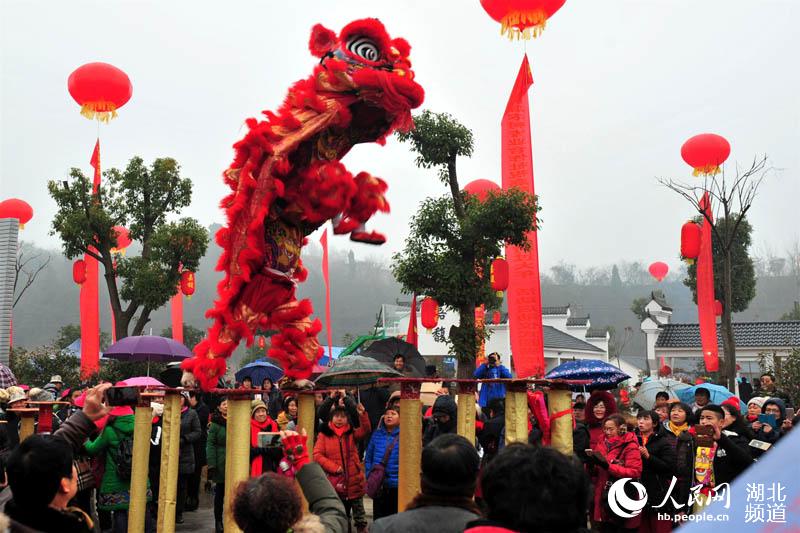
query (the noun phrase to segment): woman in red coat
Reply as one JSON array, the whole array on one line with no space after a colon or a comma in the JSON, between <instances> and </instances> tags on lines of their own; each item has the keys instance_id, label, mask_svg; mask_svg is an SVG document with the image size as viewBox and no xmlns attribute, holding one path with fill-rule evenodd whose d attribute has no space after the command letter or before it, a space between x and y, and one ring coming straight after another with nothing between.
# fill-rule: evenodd
<instances>
[{"instance_id":1,"label":"woman in red coat","mask_svg":"<svg viewBox=\"0 0 800 533\"><path fill-rule=\"evenodd\" d=\"M319 463L344 504L349 519L352 512L356 529L359 533L367 531L367 522L363 504L363 497L366 491L366 482L364 468L359 456L357 441L361 440L371 432L369 417L362 404L355 406L353 401L348 397L341 402L335 401L326 419L326 424L322 425L314 447L314 461ZM359 424L357 428L353 428L348 415L348 409L357 416Z\"/></svg>"},{"instance_id":2,"label":"woman in red coat","mask_svg":"<svg viewBox=\"0 0 800 533\"><path fill-rule=\"evenodd\" d=\"M269 416L266 404L260 400L254 400L251 405L250 473L251 477L256 477L266 472L276 472L280 461L283 455L280 445L261 446L265 443L259 443L258 434L264 432L278 433L279 429L277 423Z\"/></svg>"},{"instance_id":3,"label":"woman in red coat","mask_svg":"<svg viewBox=\"0 0 800 533\"><path fill-rule=\"evenodd\" d=\"M594 391L586 403L585 410L585 421L588 427L590 435L590 448L593 448L604 441L603 421L609 416L617 412L617 406L613 396L608 391Z\"/></svg>"},{"instance_id":4,"label":"woman in red coat","mask_svg":"<svg viewBox=\"0 0 800 533\"><path fill-rule=\"evenodd\" d=\"M596 445L590 454L597 467L597 474L594 489L594 502L592 520L598 530L604 532L635 530L639 527L640 515L626 519L617 516L607 508L607 504L602 500L607 496L605 492L606 486L622 478L631 478L638 481L642 473L642 460L637 438L633 432L620 433L620 428L626 423L621 415L615 414L606 418L603 423L604 441Z\"/></svg>"}]
</instances>

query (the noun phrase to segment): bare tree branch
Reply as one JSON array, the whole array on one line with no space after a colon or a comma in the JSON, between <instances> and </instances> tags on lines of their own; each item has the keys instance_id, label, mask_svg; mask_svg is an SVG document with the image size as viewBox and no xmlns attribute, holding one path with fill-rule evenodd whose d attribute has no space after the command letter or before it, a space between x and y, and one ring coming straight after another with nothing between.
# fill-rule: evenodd
<instances>
[{"instance_id":1,"label":"bare tree branch","mask_svg":"<svg viewBox=\"0 0 800 533\"><path fill-rule=\"evenodd\" d=\"M26 257L26 247L23 242L19 248L15 265L15 274L12 294L16 295L12 304L12 308L16 306L26 292L33 284L38 276L49 264L52 258L50 254L36 253ZM40 258L46 254L46 259L42 261ZM21 281L21 288L17 291L20 286Z\"/></svg>"}]
</instances>

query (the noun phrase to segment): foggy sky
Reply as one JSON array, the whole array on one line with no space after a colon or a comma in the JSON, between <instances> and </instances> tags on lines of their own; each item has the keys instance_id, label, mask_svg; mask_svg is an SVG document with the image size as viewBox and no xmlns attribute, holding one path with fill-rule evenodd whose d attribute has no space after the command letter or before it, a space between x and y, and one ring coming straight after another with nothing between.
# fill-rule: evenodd
<instances>
[{"instance_id":1,"label":"foggy sky","mask_svg":"<svg viewBox=\"0 0 800 533\"><path fill-rule=\"evenodd\" d=\"M65 84L71 71L89 61L107 61L126 71L133 82L133 97L109 126L100 126L103 167L123 167L132 156L176 158L195 185L192 206L183 212L207 225L224 220L217 205L226 190L219 176L232 159L231 145L244 134L243 119L277 107L291 83L308 75L316 62L307 49L309 30L317 21L336 31L353 19L376 15L392 35L405 37L411 44L413 69L427 93L424 109L449 112L475 132L475 156L458 162L462 186L474 178L500 179L500 117L526 47L535 79L531 93L535 180L543 209L539 252L545 269L562 259L583 266L626 260L665 261L676 267L680 225L692 214L685 201L655 183L655 176L692 177L678 152L685 138L708 130L727 136L733 148L729 163L746 163L763 152L780 171L766 181L750 215L757 249L766 243L780 253L800 231L796 219L800 133L799 2L794 0L570 0L550 21L542 37L526 45L501 38L498 25L484 13L477 0L229 2L173 1L0 1L1 84L0 89L0 198L23 197L36 212L21 238L55 249L59 242L48 234L55 205L46 192L47 179L63 179L74 165L89 173L89 160L98 126L82 117ZM369 227L387 233L390 241L380 249L332 238L331 249L387 257L402 247L409 219L423 197L448 193L433 171L416 170L408 147L391 138L386 146L360 145L342 161L353 172L367 170L388 180L392 215L375 217Z\"/></svg>"}]
</instances>

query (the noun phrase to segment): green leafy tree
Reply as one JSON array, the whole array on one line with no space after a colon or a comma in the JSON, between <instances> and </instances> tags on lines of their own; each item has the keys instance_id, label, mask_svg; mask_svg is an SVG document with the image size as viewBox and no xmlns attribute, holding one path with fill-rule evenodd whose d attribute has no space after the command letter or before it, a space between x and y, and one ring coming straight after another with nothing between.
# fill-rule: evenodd
<instances>
[{"instance_id":1,"label":"green leafy tree","mask_svg":"<svg viewBox=\"0 0 800 533\"><path fill-rule=\"evenodd\" d=\"M640 321L644 321L647 317L648 313L645 308L650 301L650 298L646 297L641 297L633 300L630 309L633 314L637 316Z\"/></svg>"},{"instance_id":2,"label":"green leafy tree","mask_svg":"<svg viewBox=\"0 0 800 533\"><path fill-rule=\"evenodd\" d=\"M752 229L746 217L757 195L759 187L771 170L767 164L767 156L755 158L749 168L736 165L734 175L730 176L723 167L721 174L706 175L701 184L689 184L671 179L658 179L660 183L688 201L693 208L711 227L715 282L715 293L723 305L721 328L725 359L725 374L729 390L736 392L736 347L733 330L732 313L745 310L755 295L755 275L753 262L748 253ZM696 264L689 268L685 283L692 291L696 302ZM710 199L710 209L706 209L704 198Z\"/></svg>"},{"instance_id":3,"label":"green leafy tree","mask_svg":"<svg viewBox=\"0 0 800 533\"><path fill-rule=\"evenodd\" d=\"M54 375L60 375L67 386L74 386L80 384L80 361L79 357L61 353L58 347L51 345L46 345L28 349L19 347L12 347L10 354L10 367L19 383L28 385L32 387L41 387L49 382L50 377Z\"/></svg>"},{"instance_id":4,"label":"green leafy tree","mask_svg":"<svg viewBox=\"0 0 800 533\"><path fill-rule=\"evenodd\" d=\"M59 349L63 349L67 347L75 341L81 338L81 330L79 325L75 324L68 324L59 328L57 336L50 344ZM104 351L111 345L111 337L109 333L100 331L100 350Z\"/></svg>"},{"instance_id":5,"label":"green leafy tree","mask_svg":"<svg viewBox=\"0 0 800 533\"><path fill-rule=\"evenodd\" d=\"M788 312L783 314L780 319L782 321L795 321L800 320L800 302L795 301L792 310Z\"/></svg>"},{"instance_id":6,"label":"green leafy tree","mask_svg":"<svg viewBox=\"0 0 800 533\"><path fill-rule=\"evenodd\" d=\"M205 335L205 331L199 328L183 323L183 334L184 340L183 344L191 349L203 339ZM172 328L171 326L162 330L160 335L163 337L172 338Z\"/></svg>"},{"instance_id":7,"label":"green leafy tree","mask_svg":"<svg viewBox=\"0 0 800 533\"><path fill-rule=\"evenodd\" d=\"M48 189L57 206L51 233L60 237L64 254L71 259L88 253L102 264L116 326L116 339L140 334L150 319L151 312L166 304L178 290L179 268L196 271L208 244L208 232L195 220L190 217L168 222L169 218L191 203L191 180L181 177L179 164L172 158L158 158L148 168L140 157L134 157L123 171L113 168L104 172L105 180L96 195L92 193L92 182L76 167L70 171L71 182L49 181ZM117 245L114 225L128 227L131 239L141 244L141 255L124 257L111 251Z\"/></svg>"},{"instance_id":8,"label":"green leafy tree","mask_svg":"<svg viewBox=\"0 0 800 533\"><path fill-rule=\"evenodd\" d=\"M436 114L426 111L414 118L415 129L398 135L400 141L409 143L416 154L416 165L421 168L437 170L439 179L450 189L450 195L424 200L413 219L404 250L393 257L393 273L405 291L428 295L443 305L459 312L459 325L451 328L448 338L450 349L460 359L459 377L471 377L479 340L486 337L485 329L478 331L474 319L474 309L482 304L491 309L499 308L500 301L490 287L489 273L492 259L500 255L503 244L529 248L527 233L537 229L539 207L535 197L518 189L490 192L484 202L460 190L457 177L457 158L473 154L473 136L471 131L448 114Z\"/></svg>"}]
</instances>

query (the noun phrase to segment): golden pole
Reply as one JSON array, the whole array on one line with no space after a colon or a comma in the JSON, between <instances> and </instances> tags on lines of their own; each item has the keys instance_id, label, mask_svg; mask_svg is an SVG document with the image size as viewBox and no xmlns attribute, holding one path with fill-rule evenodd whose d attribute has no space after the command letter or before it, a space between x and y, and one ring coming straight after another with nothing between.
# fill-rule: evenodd
<instances>
[{"instance_id":1,"label":"golden pole","mask_svg":"<svg viewBox=\"0 0 800 533\"><path fill-rule=\"evenodd\" d=\"M527 383L523 381L521 382L511 382L506 385L505 412L505 422L506 426L505 443L507 445L513 442L520 442L527 443L528 439L528 416L527 393Z\"/></svg>"},{"instance_id":2,"label":"golden pole","mask_svg":"<svg viewBox=\"0 0 800 533\"><path fill-rule=\"evenodd\" d=\"M562 453L569 455L573 455L573 432L572 415L571 392L566 389L555 389L551 388L547 393L548 399L548 410L550 415L551 425L551 446Z\"/></svg>"},{"instance_id":3,"label":"golden pole","mask_svg":"<svg viewBox=\"0 0 800 533\"><path fill-rule=\"evenodd\" d=\"M419 398L420 392L420 382L401 382L400 420L399 459L398 501L398 511L402 512L411 501L419 492L420 488L422 428L421 403Z\"/></svg>"},{"instance_id":4,"label":"golden pole","mask_svg":"<svg viewBox=\"0 0 800 533\"><path fill-rule=\"evenodd\" d=\"M145 530L146 499L147 495L148 471L152 418L150 402L155 395L140 393L138 403L135 408L134 419L133 452L131 473L130 496L128 523L128 533L140 533Z\"/></svg>"},{"instance_id":5,"label":"golden pole","mask_svg":"<svg viewBox=\"0 0 800 533\"><path fill-rule=\"evenodd\" d=\"M241 531L236 524L231 511L235 492L239 483L248 479L250 472L250 393L228 394L228 412L226 442L226 460L224 510L224 529L226 533L237 533Z\"/></svg>"},{"instance_id":6,"label":"golden pole","mask_svg":"<svg viewBox=\"0 0 800 533\"><path fill-rule=\"evenodd\" d=\"M457 403L458 407L457 416L457 433L465 438L474 444L475 442L475 429L476 415L475 398L474 394L477 389L477 382L467 383L458 382Z\"/></svg>"},{"instance_id":7,"label":"golden pole","mask_svg":"<svg viewBox=\"0 0 800 533\"><path fill-rule=\"evenodd\" d=\"M22 442L26 439L34 434L35 426L35 414L38 413L38 409L27 409L23 410L20 410L19 414L21 419L19 434L19 441Z\"/></svg>"},{"instance_id":8,"label":"golden pole","mask_svg":"<svg viewBox=\"0 0 800 533\"><path fill-rule=\"evenodd\" d=\"M175 529L175 515L176 511L179 462L180 432L180 416L181 412L180 395L177 391L167 391L164 398L164 409L162 419L160 478L160 482L158 498L159 502L158 508L157 527L158 532L172 533Z\"/></svg>"},{"instance_id":9,"label":"golden pole","mask_svg":"<svg viewBox=\"0 0 800 533\"><path fill-rule=\"evenodd\" d=\"M310 459L313 460L313 455L315 431L316 411L315 397L313 393L305 392L298 393L298 426L297 431L301 433L304 428L308 434L307 446Z\"/></svg>"}]
</instances>

